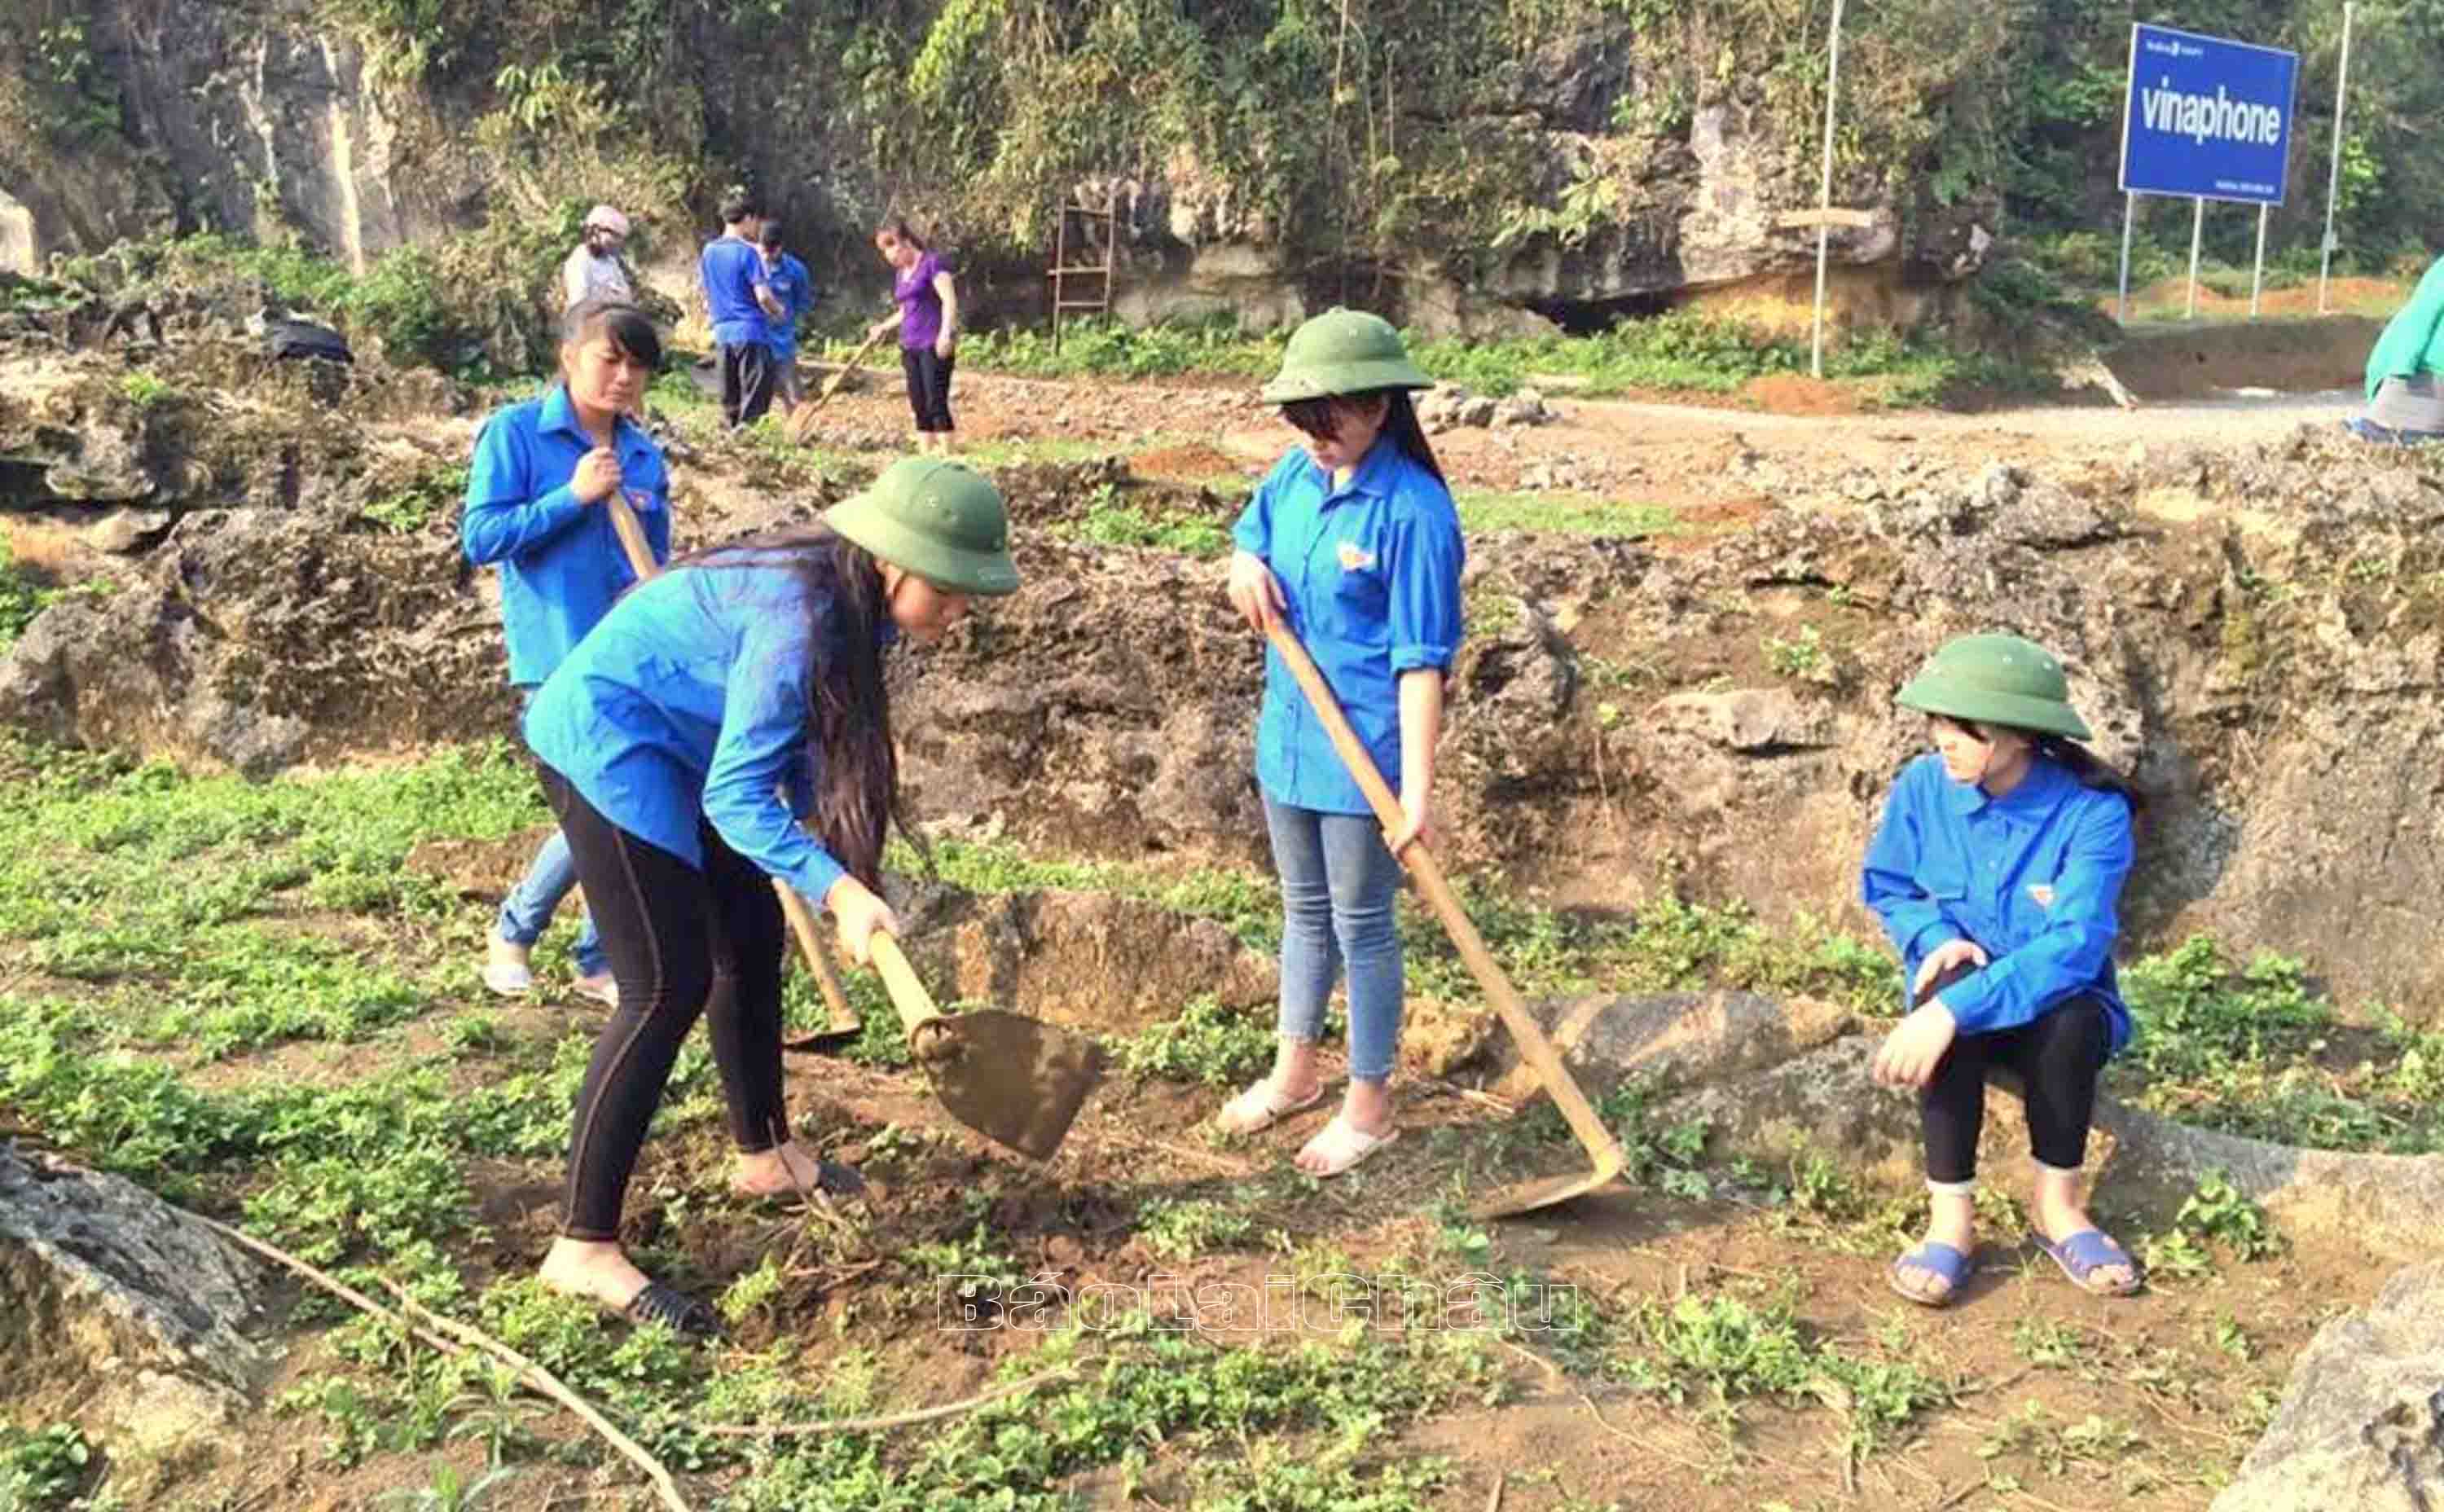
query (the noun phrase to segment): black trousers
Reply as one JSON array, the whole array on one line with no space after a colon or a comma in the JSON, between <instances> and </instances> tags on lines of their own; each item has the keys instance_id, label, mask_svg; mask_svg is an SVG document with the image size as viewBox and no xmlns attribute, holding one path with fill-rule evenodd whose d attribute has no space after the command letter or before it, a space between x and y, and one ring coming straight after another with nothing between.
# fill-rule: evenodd
<instances>
[{"instance_id":1,"label":"black trousers","mask_svg":"<svg viewBox=\"0 0 2444 1512\"><path fill-rule=\"evenodd\" d=\"M761 342L720 344L719 353L722 410L726 423L731 426L750 424L766 414L773 401L777 385L777 369L770 347Z\"/></svg>"},{"instance_id":2,"label":"black trousers","mask_svg":"<svg viewBox=\"0 0 2444 1512\"><path fill-rule=\"evenodd\" d=\"M2007 1069L2020 1081L2034 1158L2048 1166L2071 1171L2083 1165L2098 1083L2110 1042L2104 1004L2090 995L2064 1001L2027 1024L1992 1033L1956 1036L1923 1093L1921 1114L1928 1178L1947 1184L1974 1178L1989 1067ZM1931 997L1970 973L1964 967L1938 974L1925 996Z\"/></svg>"},{"instance_id":3,"label":"black trousers","mask_svg":"<svg viewBox=\"0 0 2444 1512\"><path fill-rule=\"evenodd\" d=\"M950 433L954 427L949 401L952 376L955 358L941 358L931 345L917 348L902 348L903 372L916 428L920 433Z\"/></svg>"},{"instance_id":4,"label":"black trousers","mask_svg":"<svg viewBox=\"0 0 2444 1512\"><path fill-rule=\"evenodd\" d=\"M542 784L560 821L618 986L618 1007L598 1040L575 1109L562 1233L574 1240L616 1241L627 1185L679 1048L699 1017L707 1019L733 1139L744 1152L769 1150L789 1137L783 1092L781 981L786 925L774 888L763 871L734 853L706 825L702 828L703 870L622 830L602 816L558 773L545 766Z\"/></svg>"}]
</instances>

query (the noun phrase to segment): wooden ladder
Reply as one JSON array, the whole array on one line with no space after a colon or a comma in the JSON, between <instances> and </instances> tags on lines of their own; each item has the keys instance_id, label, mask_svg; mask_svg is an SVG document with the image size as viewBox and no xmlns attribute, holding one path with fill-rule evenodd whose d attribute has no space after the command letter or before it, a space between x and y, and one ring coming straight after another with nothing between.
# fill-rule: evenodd
<instances>
[{"instance_id":1,"label":"wooden ladder","mask_svg":"<svg viewBox=\"0 0 2444 1512\"><path fill-rule=\"evenodd\" d=\"M1114 210L1094 210L1072 201L1064 203L1059 219L1053 259L1048 272L1051 287L1052 350L1058 354L1064 316L1110 313L1117 254L1117 217ZM1085 289L1073 292L1069 286L1072 281L1084 282ZM1090 261L1100 247L1101 262Z\"/></svg>"}]
</instances>

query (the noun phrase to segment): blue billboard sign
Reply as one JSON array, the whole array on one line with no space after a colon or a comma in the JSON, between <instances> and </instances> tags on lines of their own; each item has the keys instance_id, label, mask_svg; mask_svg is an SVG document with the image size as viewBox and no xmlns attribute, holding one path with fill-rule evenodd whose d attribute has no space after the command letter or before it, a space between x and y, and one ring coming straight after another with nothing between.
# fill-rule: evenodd
<instances>
[{"instance_id":1,"label":"blue billboard sign","mask_svg":"<svg viewBox=\"0 0 2444 1512\"><path fill-rule=\"evenodd\" d=\"M2283 203L2299 55L2291 52L2138 23L2133 28L2120 184L2124 192L2267 204Z\"/></svg>"}]
</instances>

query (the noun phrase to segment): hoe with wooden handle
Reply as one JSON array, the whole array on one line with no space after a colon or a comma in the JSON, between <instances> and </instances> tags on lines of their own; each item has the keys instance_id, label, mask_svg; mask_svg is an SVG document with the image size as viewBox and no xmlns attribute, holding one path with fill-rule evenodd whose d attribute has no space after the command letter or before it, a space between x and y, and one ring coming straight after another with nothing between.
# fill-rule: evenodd
<instances>
[{"instance_id":1,"label":"hoe with wooden handle","mask_svg":"<svg viewBox=\"0 0 2444 1512\"><path fill-rule=\"evenodd\" d=\"M927 1073L939 1102L954 1117L1000 1143L1041 1160L1057 1152L1083 1101L1102 1079L1102 1054L1091 1039L1005 1010L991 1007L944 1016L889 932L878 931L871 937L870 951L907 1032L912 1054ZM860 1025L826 961L811 911L795 891L776 878L774 883L793 933L833 1008L833 1032L856 1033ZM640 582L657 572L642 528L617 489L606 500L614 526Z\"/></svg>"},{"instance_id":2,"label":"hoe with wooden handle","mask_svg":"<svg viewBox=\"0 0 2444 1512\"><path fill-rule=\"evenodd\" d=\"M1425 844L1411 843L1399 858L1438 917L1532 1069L1591 1159L1592 1169L1584 1174L1539 1179L1493 1190L1471 1208L1471 1216L1481 1219L1516 1214L1557 1204L1610 1183L1626 1169L1623 1152L1485 946ZM1296 636L1278 622L1268 630L1269 641L1304 691L1344 764L1361 785L1385 830L1397 832L1405 821L1401 806L1347 720L1334 693Z\"/></svg>"},{"instance_id":3,"label":"hoe with wooden handle","mask_svg":"<svg viewBox=\"0 0 2444 1512\"><path fill-rule=\"evenodd\" d=\"M871 351L882 339L882 335L871 335L855 351L844 365L824 382L812 398L802 400L787 417L786 428L788 440L794 445L804 445L813 426L813 417L817 408L834 395L859 368Z\"/></svg>"},{"instance_id":4,"label":"hoe with wooden handle","mask_svg":"<svg viewBox=\"0 0 2444 1512\"><path fill-rule=\"evenodd\" d=\"M815 1049L834 1046L855 1039L861 1031L861 1019L848 1001L834 968L824 954L815 922L804 899L787 884L776 879L773 884L792 933L827 1005L829 1021L824 1032L789 1042L792 1049ZM603 503L633 571L640 583L653 578L658 571L641 525L623 496L616 488Z\"/></svg>"}]
</instances>

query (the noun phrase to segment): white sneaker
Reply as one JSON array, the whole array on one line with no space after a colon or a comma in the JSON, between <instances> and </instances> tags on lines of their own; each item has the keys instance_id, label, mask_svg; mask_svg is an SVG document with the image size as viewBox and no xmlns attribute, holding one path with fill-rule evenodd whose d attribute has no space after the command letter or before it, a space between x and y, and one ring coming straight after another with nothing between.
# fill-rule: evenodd
<instances>
[{"instance_id":1,"label":"white sneaker","mask_svg":"<svg viewBox=\"0 0 2444 1512\"><path fill-rule=\"evenodd\" d=\"M532 990L533 980L528 961L528 950L502 939L496 932L488 936L488 958L482 973L484 984L494 993L507 996L525 995Z\"/></svg>"},{"instance_id":2,"label":"white sneaker","mask_svg":"<svg viewBox=\"0 0 2444 1512\"><path fill-rule=\"evenodd\" d=\"M607 971L597 976L576 976L571 986L579 995L592 999L616 1009L620 998L615 977Z\"/></svg>"}]
</instances>

